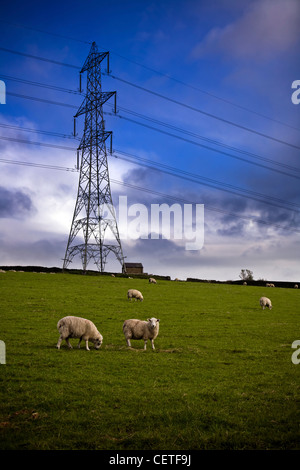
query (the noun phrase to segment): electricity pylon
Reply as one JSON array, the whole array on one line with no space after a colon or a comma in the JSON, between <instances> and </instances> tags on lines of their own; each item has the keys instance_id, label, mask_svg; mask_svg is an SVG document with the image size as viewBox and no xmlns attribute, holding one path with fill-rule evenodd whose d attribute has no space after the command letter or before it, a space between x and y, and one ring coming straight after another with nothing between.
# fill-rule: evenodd
<instances>
[{"instance_id":1,"label":"electricity pylon","mask_svg":"<svg viewBox=\"0 0 300 470\"><path fill-rule=\"evenodd\" d=\"M88 56L80 72L80 89L81 87L81 74L87 71L87 85L85 98L74 117L74 135L76 134L75 127L75 120L79 115L85 114L84 132L77 153L77 166L79 166L79 157L81 153L81 159L78 190L76 203L63 265L64 270L76 255L80 255L84 273L86 270L89 262L92 258L99 271L103 273L108 254L113 253L122 266L123 273L125 270L124 259L111 193L107 158L106 141L110 137L110 152L112 152L112 132L106 132L103 116L103 104L114 96L114 104L116 113L116 92L102 92L101 79L101 62L107 57L107 66L109 70L109 52L99 53L95 42L93 42Z\"/></svg>"}]
</instances>

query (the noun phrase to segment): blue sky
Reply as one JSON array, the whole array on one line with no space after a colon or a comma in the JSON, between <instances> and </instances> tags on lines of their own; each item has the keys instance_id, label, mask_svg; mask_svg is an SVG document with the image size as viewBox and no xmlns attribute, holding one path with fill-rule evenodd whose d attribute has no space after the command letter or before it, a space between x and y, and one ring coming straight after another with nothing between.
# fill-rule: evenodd
<instances>
[{"instance_id":1,"label":"blue sky","mask_svg":"<svg viewBox=\"0 0 300 470\"><path fill-rule=\"evenodd\" d=\"M132 185L112 183L112 196L117 209L120 195L127 195L128 204L172 204L184 200L205 206L204 247L197 251L188 251L176 240L152 239L122 240L126 260L142 262L146 272L181 278L191 277L222 280L237 279L242 268L252 269L255 279L299 281L299 194L300 106L291 103L292 81L299 79L299 45L300 3L296 0L243 0L101 1L23 2L14 0L1 7L0 77L6 84L6 104L0 104L0 265L18 264L27 265L62 266L76 198L78 182L78 172L50 169L49 165L75 169L76 152L56 146L76 148L79 142L72 138L73 118L84 97L69 90L78 91L78 72L87 57L92 41L97 43L99 51L110 51L111 76L102 75L103 91L117 91L118 116L111 116L113 102L104 106L106 130L112 130L115 156L108 156L111 180ZM138 165L135 156L161 169L161 164L176 168L176 176ZM108 259L107 269L119 271L121 267L112 259ZM83 130L83 116L77 120L79 137ZM122 159L125 153L132 155L129 162ZM198 183L191 181L192 176L202 178ZM37 141L55 147L35 145ZM148 191L132 189L133 184ZM44 169L27 163L48 166ZM184 180L182 170L190 174Z\"/></svg>"}]
</instances>

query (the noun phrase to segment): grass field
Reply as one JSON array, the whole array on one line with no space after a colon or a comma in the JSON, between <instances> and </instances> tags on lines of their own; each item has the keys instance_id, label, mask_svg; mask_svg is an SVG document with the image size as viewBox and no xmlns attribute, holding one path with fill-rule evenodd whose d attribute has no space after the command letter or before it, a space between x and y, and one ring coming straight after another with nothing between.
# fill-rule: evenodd
<instances>
[{"instance_id":1,"label":"grass field","mask_svg":"<svg viewBox=\"0 0 300 470\"><path fill-rule=\"evenodd\" d=\"M160 281L154 286L148 280L62 274L15 273L0 273L0 339L6 344L6 364L0 365L1 408L0 419L0 449L86 449L129 450L260 449L300 449L300 366L291 362L293 340L300 340L299 317L299 290L293 289L186 282ZM94 322L105 339L100 350L76 349L68 350L64 342L60 351L55 348L59 336L55 325L61 317L69 314L86 317ZM148 343L147 351L143 351L143 341L132 341L132 349L127 348L122 330L122 323L127 318L147 319L150 315L160 318L160 333L155 342L155 352ZM126 297L127 289L132 287L142 290L145 302L129 302ZM261 310L258 299L263 295L269 296L273 304L273 310ZM74 347L78 340L71 340Z\"/></svg>"}]
</instances>

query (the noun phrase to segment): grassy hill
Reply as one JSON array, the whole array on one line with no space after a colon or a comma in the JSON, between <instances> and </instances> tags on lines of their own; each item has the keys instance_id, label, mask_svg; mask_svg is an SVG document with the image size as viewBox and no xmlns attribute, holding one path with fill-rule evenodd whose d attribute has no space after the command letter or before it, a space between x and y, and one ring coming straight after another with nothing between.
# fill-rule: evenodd
<instances>
[{"instance_id":1,"label":"grassy hill","mask_svg":"<svg viewBox=\"0 0 300 470\"><path fill-rule=\"evenodd\" d=\"M191 282L159 281L155 286L144 279L115 278L108 276L83 276L61 273L51 274L9 272L0 274L1 307L0 316L0 339L6 344L6 364L0 364L1 400L0 425L0 449L81 449L134 450L253 449L300 449L300 366L291 362L293 340L300 340L299 321L299 290L293 289ZM60 350L55 349L59 334L56 328L57 321L65 315L83 316L94 322L105 339L101 349L88 351L83 348L68 350L64 342ZM128 318L146 319L150 316L160 317L160 333L155 342L156 350L143 351L143 341L132 341L132 349L127 348L122 329L123 321ZM129 302L125 294L130 287L142 290L144 302ZM273 310L261 310L258 299L263 295L269 296L273 304ZM71 340L74 347L78 340Z\"/></svg>"}]
</instances>

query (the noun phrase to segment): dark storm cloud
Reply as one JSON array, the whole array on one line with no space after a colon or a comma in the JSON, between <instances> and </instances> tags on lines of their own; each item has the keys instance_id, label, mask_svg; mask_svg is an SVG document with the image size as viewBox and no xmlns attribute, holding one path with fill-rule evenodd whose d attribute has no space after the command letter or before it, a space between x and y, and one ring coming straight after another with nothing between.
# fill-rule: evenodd
<instances>
[{"instance_id":1,"label":"dark storm cloud","mask_svg":"<svg viewBox=\"0 0 300 470\"><path fill-rule=\"evenodd\" d=\"M34 210L34 206L30 197L22 190L10 190L0 186L0 218L22 218L30 214Z\"/></svg>"},{"instance_id":2,"label":"dark storm cloud","mask_svg":"<svg viewBox=\"0 0 300 470\"><path fill-rule=\"evenodd\" d=\"M231 224L224 224L224 227L220 229L217 231L218 235L223 236L227 236L232 237L244 235L243 234L245 228L246 222L247 221L239 220Z\"/></svg>"},{"instance_id":3,"label":"dark storm cloud","mask_svg":"<svg viewBox=\"0 0 300 470\"><path fill-rule=\"evenodd\" d=\"M170 178L165 179L163 192L161 189L161 179L164 175L157 172L153 172L146 169L138 168L126 172L126 181L131 184L147 188L151 191L157 190L162 196L141 191L136 191L131 188L125 189L128 196L128 204L139 202L148 205L166 203L170 205L176 203L182 204L182 199L195 203L204 204L205 212L205 222L207 229L217 230L218 235L228 237L244 236L249 227L249 221L256 221L256 226L263 237L268 227L273 226L280 234L283 229L286 234L292 233L289 229L299 228L300 216L296 206L288 205L284 208L283 204L269 198L272 193L271 188L276 184L276 179L270 182L270 188L268 187L269 181L263 185L258 177L257 186L262 195L248 196L242 193L234 194L230 192L207 188L200 185L188 185L184 182L174 177L175 186ZM285 189L280 186L282 200L298 202L296 199L285 194ZM295 182L291 181L290 189L294 187ZM171 195L172 199L167 199L166 194Z\"/></svg>"},{"instance_id":4,"label":"dark storm cloud","mask_svg":"<svg viewBox=\"0 0 300 470\"><path fill-rule=\"evenodd\" d=\"M147 272L150 273L160 272L167 276L173 273L171 272L179 266L182 268L196 267L200 264L202 257L202 251L205 252L205 248L197 251L190 251L186 250L184 245L178 245L173 240L161 239L155 239L139 239L130 243L123 241L123 249L126 254L126 261L131 262L142 262Z\"/></svg>"},{"instance_id":5,"label":"dark storm cloud","mask_svg":"<svg viewBox=\"0 0 300 470\"><path fill-rule=\"evenodd\" d=\"M156 189L156 185L161 189L161 184L166 181L166 176L161 172L154 169L153 170L148 168L137 167L127 171L123 176L123 182L139 186L144 186L151 189Z\"/></svg>"},{"instance_id":6,"label":"dark storm cloud","mask_svg":"<svg viewBox=\"0 0 300 470\"><path fill-rule=\"evenodd\" d=\"M66 241L65 237L58 237L52 233L43 234L44 237L36 241L19 240L16 242L15 240L1 239L0 254L1 264L23 265L56 266L62 265L62 260L66 246Z\"/></svg>"}]
</instances>

